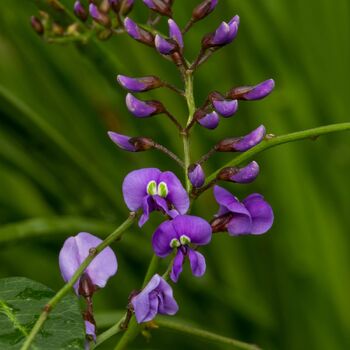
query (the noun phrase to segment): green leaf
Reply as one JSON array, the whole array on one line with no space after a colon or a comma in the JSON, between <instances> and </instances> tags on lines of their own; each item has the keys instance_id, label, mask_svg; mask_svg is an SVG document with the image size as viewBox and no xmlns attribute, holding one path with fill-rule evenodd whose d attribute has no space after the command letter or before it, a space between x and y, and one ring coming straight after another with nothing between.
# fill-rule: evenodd
<instances>
[{"instance_id":1,"label":"green leaf","mask_svg":"<svg viewBox=\"0 0 350 350\"><path fill-rule=\"evenodd\" d=\"M19 349L30 331L46 303L52 298L55 292L47 287L39 283L23 277L13 277L0 280L0 349L5 350L12 350ZM77 298L72 294L65 297L50 314L48 319L41 331L38 334L32 346L32 349L42 350L67 349L84 349L85 337L84 325Z\"/></svg>"}]
</instances>

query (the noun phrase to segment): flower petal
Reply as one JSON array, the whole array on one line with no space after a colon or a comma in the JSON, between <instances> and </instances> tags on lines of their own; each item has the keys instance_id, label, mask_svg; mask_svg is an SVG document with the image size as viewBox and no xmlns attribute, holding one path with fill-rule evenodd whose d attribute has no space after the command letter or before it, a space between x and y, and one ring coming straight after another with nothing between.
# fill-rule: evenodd
<instances>
[{"instance_id":1,"label":"flower petal","mask_svg":"<svg viewBox=\"0 0 350 350\"><path fill-rule=\"evenodd\" d=\"M236 100L214 100L213 103L213 105L215 109L218 113L224 117L230 117L234 115L237 112L238 108L238 101Z\"/></svg>"},{"instance_id":2,"label":"flower petal","mask_svg":"<svg viewBox=\"0 0 350 350\"><path fill-rule=\"evenodd\" d=\"M95 325L92 323L86 320L85 321L85 330L86 334L91 336L96 343L96 334Z\"/></svg>"},{"instance_id":3,"label":"flower petal","mask_svg":"<svg viewBox=\"0 0 350 350\"><path fill-rule=\"evenodd\" d=\"M252 229L252 220L250 216L240 214L236 214L231 220L228 225L227 228L228 233L233 236L241 235L246 234L250 234Z\"/></svg>"},{"instance_id":4,"label":"flower petal","mask_svg":"<svg viewBox=\"0 0 350 350\"><path fill-rule=\"evenodd\" d=\"M154 210L154 206L152 196L148 196L150 195L143 197L143 202L142 206L143 212L140 218L138 223L139 225L139 227L141 227L147 222L149 218L149 214Z\"/></svg>"},{"instance_id":5,"label":"flower petal","mask_svg":"<svg viewBox=\"0 0 350 350\"><path fill-rule=\"evenodd\" d=\"M159 285L161 277L157 274L152 277L152 278L147 285L139 294L132 298L131 303L134 309L136 318L138 323L146 322L151 316L151 320L157 314L157 310L154 309L155 303L158 308L158 300L155 302L153 297L152 303L150 300L150 293L156 289Z\"/></svg>"},{"instance_id":6,"label":"flower petal","mask_svg":"<svg viewBox=\"0 0 350 350\"><path fill-rule=\"evenodd\" d=\"M168 188L168 194L166 198L167 201L174 205L180 214L185 214L189 207L189 198L187 193L182 184L175 174L169 171L166 171L161 174L159 178L159 182L165 182Z\"/></svg>"},{"instance_id":7,"label":"flower petal","mask_svg":"<svg viewBox=\"0 0 350 350\"><path fill-rule=\"evenodd\" d=\"M189 251L189 259L192 272L193 275L197 277L199 277L203 276L206 270L206 264L204 256L200 253L191 249Z\"/></svg>"},{"instance_id":8,"label":"flower petal","mask_svg":"<svg viewBox=\"0 0 350 350\"><path fill-rule=\"evenodd\" d=\"M147 192L147 186L149 182L153 180L157 182L161 172L159 169L153 168L145 168L130 172L125 178L122 187L123 194L125 203L130 210L135 211L141 208L144 203L143 201L144 197L148 195Z\"/></svg>"},{"instance_id":9,"label":"flower petal","mask_svg":"<svg viewBox=\"0 0 350 350\"><path fill-rule=\"evenodd\" d=\"M153 249L156 255L163 258L170 254L172 252L173 248L170 247L170 243L172 239L177 238L178 238L176 231L175 231L171 221L166 221L159 225L159 226L154 233L152 239L152 243Z\"/></svg>"},{"instance_id":10,"label":"flower petal","mask_svg":"<svg viewBox=\"0 0 350 350\"><path fill-rule=\"evenodd\" d=\"M212 230L210 224L205 220L201 218L196 216L185 215L181 215L176 217L172 220L172 224L174 229L177 233L177 237L181 237L182 235L186 235L191 239L191 243L198 245L205 245L209 243L211 239L212 235Z\"/></svg>"},{"instance_id":11,"label":"flower petal","mask_svg":"<svg viewBox=\"0 0 350 350\"><path fill-rule=\"evenodd\" d=\"M175 283L177 282L181 273L183 268L184 256L181 250L179 248L174 259L172 269L170 275L171 280Z\"/></svg>"},{"instance_id":12,"label":"flower petal","mask_svg":"<svg viewBox=\"0 0 350 350\"><path fill-rule=\"evenodd\" d=\"M219 205L220 205L227 208L230 212L238 214L246 215L246 216L250 217L250 213L249 212L243 204L238 201L238 199L225 189L221 187L216 185L215 187L214 185L214 196Z\"/></svg>"},{"instance_id":13,"label":"flower petal","mask_svg":"<svg viewBox=\"0 0 350 350\"><path fill-rule=\"evenodd\" d=\"M177 303L173 296L173 291L170 285L162 278L161 277L158 289L161 294L162 298L161 297L162 301L159 303L159 307L158 310L160 314L169 315L175 315L179 308Z\"/></svg>"},{"instance_id":14,"label":"flower petal","mask_svg":"<svg viewBox=\"0 0 350 350\"><path fill-rule=\"evenodd\" d=\"M219 124L220 119L218 114L214 111L213 112L206 114L203 118L199 119L198 118L198 123L202 126L208 129L215 129Z\"/></svg>"},{"instance_id":15,"label":"flower petal","mask_svg":"<svg viewBox=\"0 0 350 350\"><path fill-rule=\"evenodd\" d=\"M119 147L124 150L131 152L135 152L136 151L135 146L130 143L129 141L131 138L131 137L113 132L109 131L108 134L108 135L113 142Z\"/></svg>"},{"instance_id":16,"label":"flower petal","mask_svg":"<svg viewBox=\"0 0 350 350\"><path fill-rule=\"evenodd\" d=\"M251 215L252 219L252 228L251 233L257 235L262 234L268 231L271 227L273 223L274 219L274 214L272 209L270 205L265 201L263 195L257 194L252 194L245 199L243 203L247 208Z\"/></svg>"}]
</instances>

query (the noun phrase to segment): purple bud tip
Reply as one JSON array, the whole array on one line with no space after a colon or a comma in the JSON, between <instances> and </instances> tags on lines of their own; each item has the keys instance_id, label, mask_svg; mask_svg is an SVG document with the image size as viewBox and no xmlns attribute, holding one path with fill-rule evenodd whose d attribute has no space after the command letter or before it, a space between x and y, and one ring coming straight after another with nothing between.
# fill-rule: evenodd
<instances>
[{"instance_id":1,"label":"purple bud tip","mask_svg":"<svg viewBox=\"0 0 350 350\"><path fill-rule=\"evenodd\" d=\"M134 146L129 142L131 138L131 137L113 132L109 130L108 134L109 138L120 148L127 151L132 152L136 152L136 150Z\"/></svg>"},{"instance_id":2,"label":"purple bud tip","mask_svg":"<svg viewBox=\"0 0 350 350\"><path fill-rule=\"evenodd\" d=\"M220 180L227 181L244 184L253 182L256 178L258 176L259 172L260 169L258 164L254 161L253 161L246 166L242 168L232 167L225 168L221 170L217 177Z\"/></svg>"},{"instance_id":3,"label":"purple bud tip","mask_svg":"<svg viewBox=\"0 0 350 350\"><path fill-rule=\"evenodd\" d=\"M237 140L237 141L234 146L235 150L239 151L241 152L246 151L260 143L264 138L266 134L266 130L264 126L262 125L247 135Z\"/></svg>"},{"instance_id":4,"label":"purple bud tip","mask_svg":"<svg viewBox=\"0 0 350 350\"><path fill-rule=\"evenodd\" d=\"M192 15L193 20L197 21L202 19L207 16L214 10L218 3L218 0L205 0L196 7L193 12Z\"/></svg>"},{"instance_id":5,"label":"purple bud tip","mask_svg":"<svg viewBox=\"0 0 350 350\"><path fill-rule=\"evenodd\" d=\"M156 6L154 2L152 1L154 0L143 0L143 3L148 7L151 9L155 10L156 8Z\"/></svg>"},{"instance_id":6,"label":"purple bud tip","mask_svg":"<svg viewBox=\"0 0 350 350\"><path fill-rule=\"evenodd\" d=\"M275 86L275 83L273 79L269 79L259 84L254 87L248 92L243 95L243 98L247 100L257 100L262 99L271 93Z\"/></svg>"},{"instance_id":7,"label":"purple bud tip","mask_svg":"<svg viewBox=\"0 0 350 350\"><path fill-rule=\"evenodd\" d=\"M176 45L163 38L163 37L157 34L155 37L155 46L158 52L162 54L163 55L170 55L176 51Z\"/></svg>"},{"instance_id":8,"label":"purple bud tip","mask_svg":"<svg viewBox=\"0 0 350 350\"><path fill-rule=\"evenodd\" d=\"M254 161L253 161L246 166L238 170L237 174L232 175L231 180L237 183L241 183L243 184L250 183L254 181L258 175L260 170L258 163Z\"/></svg>"},{"instance_id":9,"label":"purple bud tip","mask_svg":"<svg viewBox=\"0 0 350 350\"><path fill-rule=\"evenodd\" d=\"M218 113L224 117L230 117L234 115L237 111L238 107L238 101L236 100L214 100L213 103L215 109Z\"/></svg>"},{"instance_id":10,"label":"purple bud tip","mask_svg":"<svg viewBox=\"0 0 350 350\"><path fill-rule=\"evenodd\" d=\"M144 117L149 117L156 113L157 109L156 107L151 105L144 101L142 101L133 96L133 95L129 93L126 97L126 104L128 109L134 116L143 118Z\"/></svg>"},{"instance_id":11,"label":"purple bud tip","mask_svg":"<svg viewBox=\"0 0 350 350\"><path fill-rule=\"evenodd\" d=\"M101 19L101 14L96 5L92 3L90 3L89 8L89 12L93 19L97 20Z\"/></svg>"},{"instance_id":12,"label":"purple bud tip","mask_svg":"<svg viewBox=\"0 0 350 350\"><path fill-rule=\"evenodd\" d=\"M215 32L204 39L203 44L203 45L209 47L214 46L222 46L226 45L230 43L234 40L236 36L238 31L239 21L239 16L234 16L229 23L223 22L220 25Z\"/></svg>"},{"instance_id":13,"label":"purple bud tip","mask_svg":"<svg viewBox=\"0 0 350 350\"><path fill-rule=\"evenodd\" d=\"M143 83L139 80L136 78L132 78L122 75L118 75L117 78L118 83L124 88L133 92L141 92L147 90L147 85Z\"/></svg>"},{"instance_id":14,"label":"purple bud tip","mask_svg":"<svg viewBox=\"0 0 350 350\"><path fill-rule=\"evenodd\" d=\"M200 119L198 119L198 123L204 127L208 129L214 129L218 126L219 122L219 115L214 111L212 112L207 114L203 117Z\"/></svg>"},{"instance_id":15,"label":"purple bud tip","mask_svg":"<svg viewBox=\"0 0 350 350\"><path fill-rule=\"evenodd\" d=\"M193 186L193 187L197 188L202 187L205 181L205 175L203 170L200 164L193 164L189 167L188 172L188 176L190 181Z\"/></svg>"},{"instance_id":16,"label":"purple bud tip","mask_svg":"<svg viewBox=\"0 0 350 350\"><path fill-rule=\"evenodd\" d=\"M124 19L124 25L125 29L130 36L136 40L140 40L141 38L139 28L135 22L128 17Z\"/></svg>"},{"instance_id":17,"label":"purple bud tip","mask_svg":"<svg viewBox=\"0 0 350 350\"><path fill-rule=\"evenodd\" d=\"M177 42L178 46L182 49L184 47L182 33L180 29L176 23L173 19L169 19L168 21L169 29L169 34L170 38Z\"/></svg>"},{"instance_id":18,"label":"purple bud tip","mask_svg":"<svg viewBox=\"0 0 350 350\"><path fill-rule=\"evenodd\" d=\"M87 19L88 15L85 9L79 0L74 3L74 12L77 17L84 21Z\"/></svg>"},{"instance_id":19,"label":"purple bud tip","mask_svg":"<svg viewBox=\"0 0 350 350\"><path fill-rule=\"evenodd\" d=\"M32 27L37 34L42 35L44 32L44 27L41 21L37 17L33 16L32 16L30 20L30 23Z\"/></svg>"},{"instance_id":20,"label":"purple bud tip","mask_svg":"<svg viewBox=\"0 0 350 350\"><path fill-rule=\"evenodd\" d=\"M165 16L172 17L172 11L171 9L172 1L162 0L143 0L144 4L152 10L159 13L160 14Z\"/></svg>"}]
</instances>

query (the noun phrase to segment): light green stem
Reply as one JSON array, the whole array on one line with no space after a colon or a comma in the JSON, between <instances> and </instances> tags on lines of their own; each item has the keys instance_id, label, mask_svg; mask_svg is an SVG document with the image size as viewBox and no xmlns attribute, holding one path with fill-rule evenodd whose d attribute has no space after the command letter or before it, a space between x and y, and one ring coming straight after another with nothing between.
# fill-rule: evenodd
<instances>
[{"instance_id":1,"label":"light green stem","mask_svg":"<svg viewBox=\"0 0 350 350\"><path fill-rule=\"evenodd\" d=\"M210 175L207 179L206 184L207 184L214 180L222 168L228 167L237 166L247 161L257 154L275 146L286 143L307 139L315 140L319 136L335 132L350 130L350 123L339 123L301 131L279 136L272 136L271 138L267 138L259 144L251 149L243 153L230 161L223 167L219 169Z\"/></svg>"},{"instance_id":2,"label":"light green stem","mask_svg":"<svg viewBox=\"0 0 350 350\"><path fill-rule=\"evenodd\" d=\"M73 276L56 294L45 306L43 311L38 319L34 325L26 340L20 350L28 350L40 330L48 317L51 311L58 303L72 288L82 274L96 256L104 249L108 246L114 241L120 239L123 234L133 223L137 217L136 213L132 212L126 221L123 223L100 244L94 249L90 249L90 253L80 266L76 271Z\"/></svg>"},{"instance_id":3,"label":"light green stem","mask_svg":"<svg viewBox=\"0 0 350 350\"><path fill-rule=\"evenodd\" d=\"M196 328L184 325L177 322L161 319L160 319L155 322L162 328L166 328L172 330L192 336L195 336L204 340L214 342L218 344L222 344L231 346L232 348L246 350L259 350L260 348L253 344L246 343L241 341L226 337L210 332Z\"/></svg>"},{"instance_id":4,"label":"light green stem","mask_svg":"<svg viewBox=\"0 0 350 350\"><path fill-rule=\"evenodd\" d=\"M193 92L193 70L188 70L184 73L185 87L185 96L187 103L189 115L188 114L187 126L190 124L194 116L195 110L196 109L195 104ZM188 178L188 168L191 162L190 155L190 137L189 132L186 127L181 134L182 136L184 152L185 177L186 187L188 194L191 189L191 184Z\"/></svg>"}]
</instances>

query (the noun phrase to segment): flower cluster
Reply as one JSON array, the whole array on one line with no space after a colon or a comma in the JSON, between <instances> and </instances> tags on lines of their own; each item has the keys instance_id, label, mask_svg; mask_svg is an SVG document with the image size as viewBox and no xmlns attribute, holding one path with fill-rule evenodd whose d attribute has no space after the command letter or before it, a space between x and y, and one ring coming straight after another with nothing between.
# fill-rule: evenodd
<instances>
[{"instance_id":1,"label":"flower cluster","mask_svg":"<svg viewBox=\"0 0 350 350\"><path fill-rule=\"evenodd\" d=\"M260 194L255 193L250 195L241 202L229 191L216 184L220 182L230 182L247 185L255 180L260 170L258 163L253 161L242 167L225 167L216 172L215 178L208 181L203 168L204 163L217 152L245 152L265 140L266 132L264 125L260 125L245 136L231 136L218 142L210 151L197 161L190 164L188 150L185 146L185 157L183 161L167 148L144 136L133 137L110 131L108 136L120 149L131 152L146 151L156 149L168 155L184 168L186 175L186 187L172 171L163 171L157 168L145 168L132 171L125 177L122 187L124 200L129 210L138 213L140 228L146 224L152 212L157 212L164 216L164 220L155 231L152 238L153 252L160 258L172 257L169 271L162 276L155 274L141 291L132 294L130 298L129 311L135 314L138 323L147 322L153 319L158 313L172 315L178 311L178 306L173 296L172 287L168 284L167 279L178 282L185 262L188 259L192 274L197 277L204 276L206 269L206 261L204 255L198 250L211 242L214 233L227 232L232 236L245 235L261 235L271 228L274 218L272 209ZM117 81L127 92L126 105L131 114L138 118L145 118L163 114L168 117L177 126L186 147L190 129L197 124L208 129L214 129L219 125L220 117L229 118L237 113L240 101L259 100L270 94L274 87L274 81L270 79L253 86L234 87L223 94L217 91L209 93L202 106L192 110L185 126L169 112L162 102L153 100L141 100L133 94L164 87L188 98L192 88L187 84L188 78L216 51L229 44L236 38L240 22L239 17L235 16L227 22L223 22L212 32L203 37L199 54L196 60L190 65L184 56L184 34L198 21L203 19L213 11L217 5L218 0L205 0L194 9L190 20L183 31L173 19L172 0L143 0L144 4L158 16L167 16L168 35L156 34L127 17L123 21L125 32L134 39L155 49L159 54L172 61L178 68L185 82L185 92L153 75L136 78L118 74ZM108 278L115 274L117 269L117 262L114 254L109 247L96 257L75 286L76 293L86 298L89 304L92 294L99 288L104 287ZM70 279L91 248L101 241L88 233L81 233L77 236L69 238L65 243L60 255L60 266L64 280ZM198 216L190 215L191 202L199 197L201 193L212 188L215 199L219 206L218 212L210 222ZM94 20L106 27L110 18L91 2L90 13ZM119 13L119 19L127 12L124 7L127 1L109 0L109 7ZM88 334L94 335L94 324L92 310L88 308L85 319ZM78 0L74 11L83 18L83 8Z\"/></svg>"}]
</instances>

